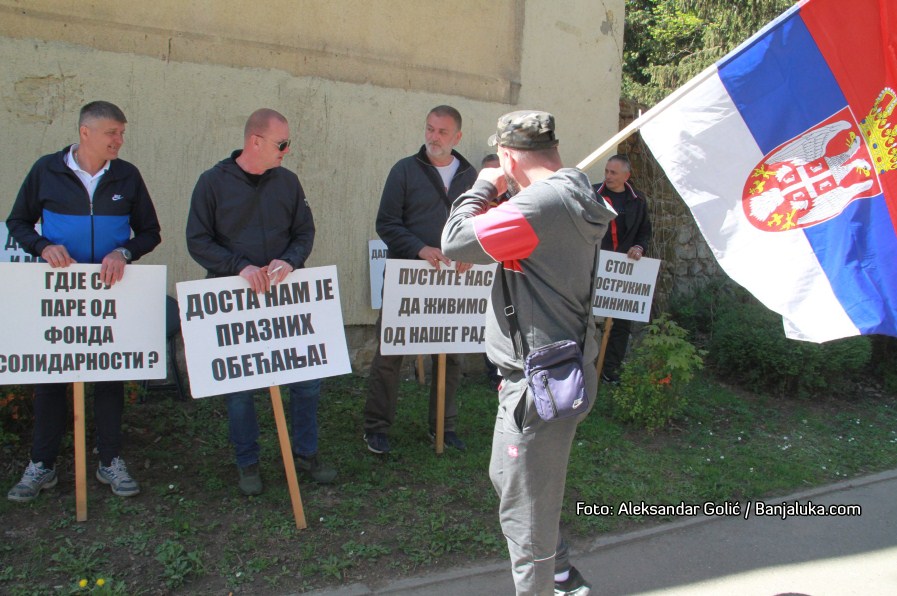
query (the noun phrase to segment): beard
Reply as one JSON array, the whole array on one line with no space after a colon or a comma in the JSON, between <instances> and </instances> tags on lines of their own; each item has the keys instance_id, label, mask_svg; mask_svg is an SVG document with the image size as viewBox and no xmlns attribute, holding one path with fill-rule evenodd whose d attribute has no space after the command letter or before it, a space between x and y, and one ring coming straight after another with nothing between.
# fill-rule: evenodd
<instances>
[{"instance_id":1,"label":"beard","mask_svg":"<svg viewBox=\"0 0 897 596\"><path fill-rule=\"evenodd\" d=\"M516 180L506 169L504 175L506 181L507 189L507 193L508 197L516 196L521 190L520 184Z\"/></svg>"}]
</instances>

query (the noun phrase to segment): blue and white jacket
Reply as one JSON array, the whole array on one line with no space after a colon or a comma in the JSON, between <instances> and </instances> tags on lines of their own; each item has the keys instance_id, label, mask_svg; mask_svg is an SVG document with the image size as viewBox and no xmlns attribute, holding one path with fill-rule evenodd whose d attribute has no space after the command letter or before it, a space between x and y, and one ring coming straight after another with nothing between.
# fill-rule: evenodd
<instances>
[{"instance_id":1,"label":"blue and white jacket","mask_svg":"<svg viewBox=\"0 0 897 596\"><path fill-rule=\"evenodd\" d=\"M78 177L64 162L70 146L58 152L44 156L37 160L22 185L7 221L7 226L13 238L30 254L39 256L45 247L52 244L63 245L74 260L80 263L100 263L107 254L119 247L128 248L134 261L153 250L161 242L159 222L149 194L138 169L133 165L121 159L112 160L108 171L101 178L91 201L86 189ZM36 233L35 224L41 221L41 234Z\"/></svg>"}]
</instances>

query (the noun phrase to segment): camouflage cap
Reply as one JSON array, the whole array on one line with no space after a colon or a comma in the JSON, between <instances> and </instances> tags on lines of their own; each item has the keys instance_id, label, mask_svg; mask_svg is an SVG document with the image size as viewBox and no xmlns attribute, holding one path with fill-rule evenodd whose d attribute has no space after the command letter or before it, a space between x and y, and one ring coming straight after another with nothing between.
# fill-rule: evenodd
<instances>
[{"instance_id":1,"label":"camouflage cap","mask_svg":"<svg viewBox=\"0 0 897 596\"><path fill-rule=\"evenodd\" d=\"M554 117L547 112L532 110L523 110L508 113L500 117L497 124L497 132L489 138L488 145L493 146L500 145L506 147L521 150L539 150L558 146L558 141L555 136L555 126Z\"/></svg>"}]
</instances>

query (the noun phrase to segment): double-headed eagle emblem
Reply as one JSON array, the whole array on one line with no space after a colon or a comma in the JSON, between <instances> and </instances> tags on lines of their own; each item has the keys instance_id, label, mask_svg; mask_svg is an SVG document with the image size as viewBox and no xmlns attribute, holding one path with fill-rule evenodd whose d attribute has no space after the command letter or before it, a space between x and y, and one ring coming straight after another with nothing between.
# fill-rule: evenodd
<instances>
[{"instance_id":1,"label":"double-headed eagle emblem","mask_svg":"<svg viewBox=\"0 0 897 596\"><path fill-rule=\"evenodd\" d=\"M816 225L839 215L852 201L880 194L879 175L897 167L897 141L894 128L888 118L897 103L897 97L891 89L885 89L868 116L858 125L847 107L807 131L776 148L752 172L744 185L743 204L748 218L757 228L767 231L784 231Z\"/></svg>"}]
</instances>

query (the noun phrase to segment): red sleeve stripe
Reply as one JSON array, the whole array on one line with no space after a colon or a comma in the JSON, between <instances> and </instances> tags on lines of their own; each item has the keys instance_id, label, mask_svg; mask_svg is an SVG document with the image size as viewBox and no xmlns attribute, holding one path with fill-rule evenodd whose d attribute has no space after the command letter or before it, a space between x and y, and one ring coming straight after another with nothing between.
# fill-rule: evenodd
<instances>
[{"instance_id":1,"label":"red sleeve stripe","mask_svg":"<svg viewBox=\"0 0 897 596\"><path fill-rule=\"evenodd\" d=\"M527 258L534 250L539 243L539 239L532 227L517 207L510 202L506 202L474 218L474 229L479 242L487 254L497 261L502 262Z\"/></svg>"}]
</instances>

